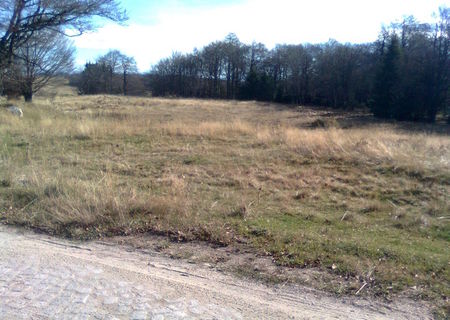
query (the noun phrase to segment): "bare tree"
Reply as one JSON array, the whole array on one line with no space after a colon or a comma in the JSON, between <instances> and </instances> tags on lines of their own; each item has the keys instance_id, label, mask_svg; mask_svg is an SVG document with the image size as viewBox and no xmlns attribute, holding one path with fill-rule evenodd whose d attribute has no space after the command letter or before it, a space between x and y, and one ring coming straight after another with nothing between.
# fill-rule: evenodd
<instances>
[{"instance_id":1,"label":"bare tree","mask_svg":"<svg viewBox=\"0 0 450 320\"><path fill-rule=\"evenodd\" d=\"M77 85L81 94L94 94L103 93L128 95L130 80L131 80L132 91L136 93L136 88L140 86L136 83L141 81L141 79L134 76L130 78L130 75L137 75L138 71L134 58L126 56L117 50L112 50L103 56L99 57L95 63L87 63L84 70L81 74Z\"/></svg>"},{"instance_id":2,"label":"bare tree","mask_svg":"<svg viewBox=\"0 0 450 320\"><path fill-rule=\"evenodd\" d=\"M6 76L9 84L16 87L24 97L25 101L30 102L34 94L49 82L55 75L63 73L68 73L73 70L75 50L71 42L61 34L51 30L43 30L34 34L24 45L16 50L14 62L7 70Z\"/></svg>"},{"instance_id":3,"label":"bare tree","mask_svg":"<svg viewBox=\"0 0 450 320\"><path fill-rule=\"evenodd\" d=\"M106 83L107 87L105 91L109 93L113 93L113 85L114 75L121 74L122 78L122 93L127 96L128 90L128 78L129 74L137 72L137 68L136 63L134 58L129 57L117 50L111 50L105 55L99 58L97 61L98 64L105 66L108 71L108 75L107 80L110 84Z\"/></svg>"},{"instance_id":4,"label":"bare tree","mask_svg":"<svg viewBox=\"0 0 450 320\"><path fill-rule=\"evenodd\" d=\"M128 95L128 78L129 74L137 72L137 68L135 60L133 57L129 57L124 55L122 55L120 59L120 63L123 75L123 93L125 96Z\"/></svg>"},{"instance_id":5,"label":"bare tree","mask_svg":"<svg viewBox=\"0 0 450 320\"><path fill-rule=\"evenodd\" d=\"M110 94L114 92L114 76L118 73L121 66L120 60L123 55L117 50L111 50L106 54L98 59L97 62L98 63L105 66L108 74L105 83L105 89L104 87L105 92Z\"/></svg>"},{"instance_id":6,"label":"bare tree","mask_svg":"<svg viewBox=\"0 0 450 320\"><path fill-rule=\"evenodd\" d=\"M13 58L16 50L21 47L32 38L35 33L44 30L52 30L73 35L79 35L96 27L91 18L97 16L121 23L127 19L126 12L121 9L117 0L2 0L0 4L0 66L9 64Z\"/></svg>"}]
</instances>

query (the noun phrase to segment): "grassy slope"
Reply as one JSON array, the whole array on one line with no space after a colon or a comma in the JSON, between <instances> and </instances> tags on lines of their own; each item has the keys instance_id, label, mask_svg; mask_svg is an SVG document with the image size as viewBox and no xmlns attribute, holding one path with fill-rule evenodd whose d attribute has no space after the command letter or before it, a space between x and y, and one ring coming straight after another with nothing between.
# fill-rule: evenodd
<instances>
[{"instance_id":1,"label":"grassy slope","mask_svg":"<svg viewBox=\"0 0 450 320\"><path fill-rule=\"evenodd\" d=\"M346 114L329 114L325 111L289 109L274 105L234 102L106 97L66 97L49 100L39 99L31 106L25 107L23 119L18 119L0 109L0 221L31 226L59 235L82 238L150 231L166 233L181 240L200 239L222 244L246 243L261 253L272 255L279 264L304 267L315 266L344 278L359 278L369 292L383 295L408 289L411 294L443 304L449 295L450 226L449 222L450 140L448 133L435 134L411 133L387 124L368 124L364 127L312 129L308 127L311 123L356 123ZM355 292L359 287L330 288L337 292Z\"/></svg>"}]
</instances>

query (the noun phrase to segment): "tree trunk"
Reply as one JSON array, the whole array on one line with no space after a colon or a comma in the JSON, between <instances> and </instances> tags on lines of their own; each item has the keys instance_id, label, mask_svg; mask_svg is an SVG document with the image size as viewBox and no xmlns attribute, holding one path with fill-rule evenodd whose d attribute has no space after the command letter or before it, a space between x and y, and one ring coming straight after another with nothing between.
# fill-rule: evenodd
<instances>
[{"instance_id":1,"label":"tree trunk","mask_svg":"<svg viewBox=\"0 0 450 320\"><path fill-rule=\"evenodd\" d=\"M32 102L32 99L33 95L32 91L28 91L27 89L27 91L23 93L23 95L25 102Z\"/></svg>"},{"instance_id":2,"label":"tree trunk","mask_svg":"<svg viewBox=\"0 0 450 320\"><path fill-rule=\"evenodd\" d=\"M22 92L25 102L31 102L33 97L33 85L32 81L28 80L27 80L25 85L23 88Z\"/></svg>"},{"instance_id":3,"label":"tree trunk","mask_svg":"<svg viewBox=\"0 0 450 320\"><path fill-rule=\"evenodd\" d=\"M127 73L125 70L123 73L123 93L125 97L127 94L127 84L128 86L127 79Z\"/></svg>"}]
</instances>

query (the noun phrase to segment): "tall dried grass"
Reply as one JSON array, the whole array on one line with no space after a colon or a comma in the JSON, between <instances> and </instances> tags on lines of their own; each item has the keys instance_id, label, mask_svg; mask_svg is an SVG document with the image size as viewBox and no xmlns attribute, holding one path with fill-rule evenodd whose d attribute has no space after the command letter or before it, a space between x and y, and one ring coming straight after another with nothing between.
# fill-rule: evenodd
<instances>
[{"instance_id":1,"label":"tall dried grass","mask_svg":"<svg viewBox=\"0 0 450 320\"><path fill-rule=\"evenodd\" d=\"M267 147L284 147L296 152L301 156L316 158L342 159L351 161L380 163L386 160L398 166L450 169L450 141L447 136L421 133L411 133L403 132L384 126L346 129L332 128L309 129L275 124L259 123L256 119L252 122L234 118L210 121L198 120L192 117L192 108L207 108L218 111L220 118L227 108L235 107L220 101L178 100L151 99L137 98L131 101L130 105L119 108L107 108L97 113L87 112L97 102L104 104L108 98L102 96L94 98L68 98L62 99L65 105L56 109L44 102L40 109L26 108L26 118L19 119L5 112L0 113L1 131L12 134L38 137L43 140L60 137L83 139L101 139L109 137L134 136L140 135L149 137L155 134L182 136L195 136L213 139L236 139L244 137L248 140L263 144ZM181 108L172 112L174 120L164 121L161 117L161 106L168 103ZM248 104L240 107L247 113ZM67 105L71 106L68 112ZM120 100L114 103L120 104ZM88 107L83 107L86 103Z\"/></svg>"},{"instance_id":2,"label":"tall dried grass","mask_svg":"<svg viewBox=\"0 0 450 320\"><path fill-rule=\"evenodd\" d=\"M399 133L392 129L380 128L356 129L339 129L335 128L319 129L312 129L285 127L269 127L238 120L233 121L189 123L177 122L170 122L161 126L162 133L173 135L199 136L211 138L234 138L245 135L254 140L267 146L281 145L299 153L299 156L306 156L314 158L332 158L350 161L382 163L384 161L391 162L396 165L419 168L423 166L429 168L450 169L450 140L444 136L425 134L415 134Z\"/></svg>"}]
</instances>

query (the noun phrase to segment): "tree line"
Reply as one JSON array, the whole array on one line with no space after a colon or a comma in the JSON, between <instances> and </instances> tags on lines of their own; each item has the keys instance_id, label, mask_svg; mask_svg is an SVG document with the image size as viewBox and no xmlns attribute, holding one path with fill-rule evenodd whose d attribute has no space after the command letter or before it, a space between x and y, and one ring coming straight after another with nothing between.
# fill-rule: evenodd
<instances>
[{"instance_id":1,"label":"tree line","mask_svg":"<svg viewBox=\"0 0 450 320\"><path fill-rule=\"evenodd\" d=\"M446 7L439 9L439 20L434 24L422 23L411 17L382 29L377 40L366 44L344 44L333 40L319 44L278 45L270 50L260 43L244 44L233 34L229 34L224 40L213 42L201 49L187 54L175 53L170 57L160 60L147 75L138 74L134 59L114 50L86 65L82 72L71 76L71 83L77 86L80 94L145 94L150 91L154 96L171 96L228 99L256 100L350 109L363 107L371 109L375 116L392 119L434 122L439 115L447 116L450 123L449 82L450 69L449 62L450 10ZM128 18L116 0L4 0L0 4L0 94L11 96L23 96L26 101L31 101L34 94L56 75L69 73L73 71L74 49L66 36L81 34L96 27L91 20L95 15L121 23Z\"/></svg>"},{"instance_id":2,"label":"tree line","mask_svg":"<svg viewBox=\"0 0 450 320\"><path fill-rule=\"evenodd\" d=\"M450 16L448 8L441 8L439 22L432 24L419 22L413 17L406 18L401 22L382 29L376 42L365 44L343 44L333 40L320 44L278 45L270 51L262 43L243 44L234 34L230 34L222 41L213 42L201 49L188 54L174 53L171 57L163 59L150 70L148 85L153 95L229 99L245 99L321 106L350 109L368 106L378 117L402 120L427 121L434 122L439 112L449 115L449 62Z\"/></svg>"}]
</instances>

